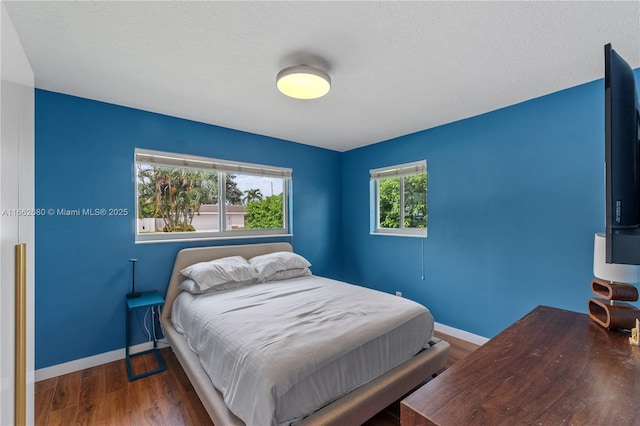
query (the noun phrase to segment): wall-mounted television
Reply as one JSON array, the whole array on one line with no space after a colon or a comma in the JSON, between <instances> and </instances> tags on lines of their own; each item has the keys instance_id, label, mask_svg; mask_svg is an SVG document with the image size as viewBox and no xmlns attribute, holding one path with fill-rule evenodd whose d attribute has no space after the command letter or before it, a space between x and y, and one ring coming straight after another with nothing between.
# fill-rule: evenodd
<instances>
[{"instance_id":1,"label":"wall-mounted television","mask_svg":"<svg viewBox=\"0 0 640 426\"><path fill-rule=\"evenodd\" d=\"M633 71L626 61L608 43L605 47L605 173L606 211L606 262L611 263L640 265L640 114L640 110Z\"/></svg>"}]
</instances>

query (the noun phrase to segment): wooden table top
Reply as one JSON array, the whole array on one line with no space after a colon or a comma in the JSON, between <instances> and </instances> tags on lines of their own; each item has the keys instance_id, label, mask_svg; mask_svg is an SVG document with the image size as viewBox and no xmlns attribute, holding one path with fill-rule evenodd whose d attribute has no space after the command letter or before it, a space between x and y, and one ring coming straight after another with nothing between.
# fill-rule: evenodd
<instances>
[{"instance_id":1,"label":"wooden table top","mask_svg":"<svg viewBox=\"0 0 640 426\"><path fill-rule=\"evenodd\" d=\"M587 315L543 306L539 306L530 313L405 399L402 404L402 424L472 425L517 425L521 424L550 425L611 425L640 424L640 347L630 345L627 332L608 330L595 323ZM409 419L417 414L420 421Z\"/></svg>"}]
</instances>

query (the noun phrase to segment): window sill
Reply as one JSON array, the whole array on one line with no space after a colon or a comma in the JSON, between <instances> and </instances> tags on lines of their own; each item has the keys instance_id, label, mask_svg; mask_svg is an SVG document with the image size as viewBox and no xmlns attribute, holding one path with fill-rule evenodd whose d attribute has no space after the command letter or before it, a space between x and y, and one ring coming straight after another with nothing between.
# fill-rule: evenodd
<instances>
[{"instance_id":1,"label":"window sill","mask_svg":"<svg viewBox=\"0 0 640 426\"><path fill-rule=\"evenodd\" d=\"M201 236L186 236L183 238L162 238L162 235L156 234L148 234L151 235L159 235L155 238L139 238L140 236L136 236L135 244L173 243L190 242L209 241L232 240L250 239L273 238L291 237L293 235L289 233L267 233L265 234L249 234L235 235L225 234L214 236L209 235Z\"/></svg>"},{"instance_id":2,"label":"window sill","mask_svg":"<svg viewBox=\"0 0 640 426\"><path fill-rule=\"evenodd\" d=\"M408 233L396 232L384 232L376 231L370 232L370 235L380 236L401 237L422 238L426 238L427 234L426 229L424 233L412 233L406 232Z\"/></svg>"}]
</instances>

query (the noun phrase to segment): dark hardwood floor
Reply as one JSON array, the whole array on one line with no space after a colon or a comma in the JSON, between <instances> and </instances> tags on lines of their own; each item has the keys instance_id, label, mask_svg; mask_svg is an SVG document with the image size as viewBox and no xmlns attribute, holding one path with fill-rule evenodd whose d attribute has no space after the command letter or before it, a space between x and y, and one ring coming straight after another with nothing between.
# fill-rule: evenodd
<instances>
[{"instance_id":1,"label":"dark hardwood floor","mask_svg":"<svg viewBox=\"0 0 640 426\"><path fill-rule=\"evenodd\" d=\"M42 381L35 383L35 425L106 425L123 426L128 425L205 426L213 424L172 351L168 348L161 350L167 369L163 372L131 382L128 381L124 360L118 361ZM366 426L396 426L400 425L399 400L365 423ZM477 346L455 338L436 333L437 336L446 340L452 345L448 366L453 364L474 350ZM133 358L132 363L134 374L155 368L155 358L145 355Z\"/></svg>"},{"instance_id":2,"label":"dark hardwood floor","mask_svg":"<svg viewBox=\"0 0 640 426\"><path fill-rule=\"evenodd\" d=\"M131 382L128 381L124 360L118 361L38 382L35 387L35 425L112 425L116 426L133 425L195 425L200 426L213 425L209 417L171 349L161 349L161 353L167 368L163 372ZM155 368L157 364L153 355L144 355L132 358L132 369L135 374Z\"/></svg>"}]
</instances>

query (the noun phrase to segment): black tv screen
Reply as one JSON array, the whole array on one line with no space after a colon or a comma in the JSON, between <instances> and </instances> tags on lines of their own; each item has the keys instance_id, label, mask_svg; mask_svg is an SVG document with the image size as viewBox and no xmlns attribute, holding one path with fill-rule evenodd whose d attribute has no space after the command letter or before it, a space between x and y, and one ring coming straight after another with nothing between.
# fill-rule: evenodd
<instances>
[{"instance_id":1,"label":"black tv screen","mask_svg":"<svg viewBox=\"0 0 640 426\"><path fill-rule=\"evenodd\" d=\"M608 43L605 47L605 131L606 209L606 262L621 264L640 264L640 117L640 110L633 71L626 61Z\"/></svg>"}]
</instances>

